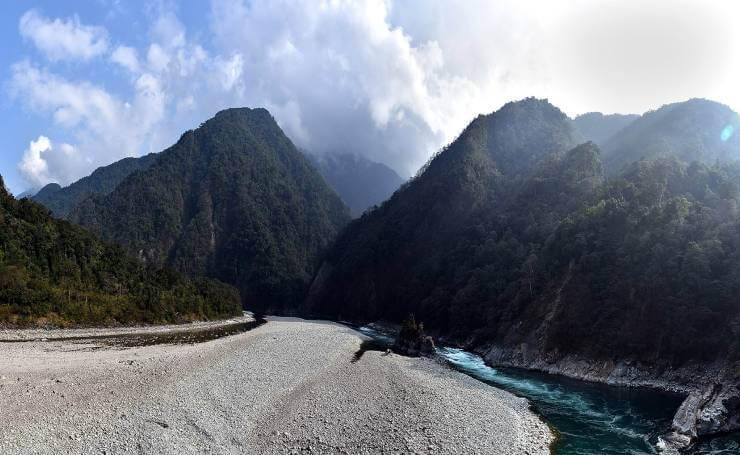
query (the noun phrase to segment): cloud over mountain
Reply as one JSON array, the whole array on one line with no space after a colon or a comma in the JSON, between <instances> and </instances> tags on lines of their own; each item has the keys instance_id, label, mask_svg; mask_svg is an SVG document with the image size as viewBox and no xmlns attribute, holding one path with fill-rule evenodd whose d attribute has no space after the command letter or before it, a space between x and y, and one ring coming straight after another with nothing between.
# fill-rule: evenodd
<instances>
[{"instance_id":1,"label":"cloud over mountain","mask_svg":"<svg viewBox=\"0 0 740 455\"><path fill-rule=\"evenodd\" d=\"M731 15L717 5L698 8L691 2L678 2L651 4L628 1L603 6L603 14L589 13L587 23L581 20L592 7L589 2L574 2L565 7L541 0L492 2L472 1L459 5L439 0L415 1L212 0L210 5L197 5L197 19L162 2L135 17L131 11L116 12L120 19L142 24L140 36L128 36L101 19L97 25L73 15L54 19L32 9L19 18L19 33L46 57L39 62L30 54L12 65L8 85L17 103L50 122L26 141L45 135L53 143L70 143L81 158L76 165L57 170L49 160L47 176L67 183L117 159L161 150L172 144L183 130L194 127L223 108L238 106L267 107L297 146L318 153L354 153L388 165L404 176L412 175L438 148L451 141L475 115L493 110L510 100L532 95L549 98L572 114L592 110L637 112L685 97L700 96L740 103L721 95L735 93L731 76L740 72L724 55L740 46L740 34L729 27ZM642 42L599 30L634 25ZM658 16L666 23L655 29L650 19ZM45 161L58 152L54 148L40 157ZM697 70L688 72L685 61ZM645 86L636 86L635 80L645 81Z\"/></svg>"}]
</instances>

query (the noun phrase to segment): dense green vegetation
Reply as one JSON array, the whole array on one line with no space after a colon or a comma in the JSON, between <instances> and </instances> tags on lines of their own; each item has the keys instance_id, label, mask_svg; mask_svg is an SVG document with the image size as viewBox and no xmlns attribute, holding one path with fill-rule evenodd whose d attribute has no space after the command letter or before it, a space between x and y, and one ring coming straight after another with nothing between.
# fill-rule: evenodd
<instances>
[{"instance_id":1,"label":"dense green vegetation","mask_svg":"<svg viewBox=\"0 0 740 455\"><path fill-rule=\"evenodd\" d=\"M114 190L122 180L135 171L146 169L156 161L157 154L150 154L136 158L126 158L107 166L98 168L89 176L83 178L64 188L55 183L48 184L31 198L47 207L56 217L65 218L79 204L90 196L105 196Z\"/></svg>"},{"instance_id":2,"label":"dense green vegetation","mask_svg":"<svg viewBox=\"0 0 740 455\"><path fill-rule=\"evenodd\" d=\"M367 209L380 204L386 200L405 182L395 171L383 164L371 161L359 155L347 154L328 154L319 156L306 154L327 182L338 194L349 207L353 217L359 216Z\"/></svg>"},{"instance_id":3,"label":"dense green vegetation","mask_svg":"<svg viewBox=\"0 0 740 455\"><path fill-rule=\"evenodd\" d=\"M392 319L400 322L411 312L431 330L475 346L494 344L544 355L554 360L568 354L603 360L633 359L668 366L738 357L740 328L740 221L737 214L739 170L728 164L685 163L685 149L673 156L634 163L617 176L605 180L599 148L592 142L572 147L577 138L564 115L544 101L527 99L475 120L458 139L433 159L421 174L379 208L351 223L337 240L316 280L304 309L308 314L359 320Z\"/></svg>"},{"instance_id":4,"label":"dense green vegetation","mask_svg":"<svg viewBox=\"0 0 740 455\"><path fill-rule=\"evenodd\" d=\"M280 309L296 305L303 297L318 264L320 253L349 219L348 210L305 157L298 151L265 109L244 109L224 110L195 130L186 132L175 145L159 154L157 161L147 169L130 174L108 195L89 198L75 209L69 218L97 233L107 240L121 244L133 256L148 264L159 266L166 264L190 276L208 276L235 285L239 290L245 307L259 311Z\"/></svg>"},{"instance_id":5,"label":"dense green vegetation","mask_svg":"<svg viewBox=\"0 0 740 455\"><path fill-rule=\"evenodd\" d=\"M597 112L590 112L576 117L573 121L575 126L587 139L592 141L601 147L613 136L635 120L639 118L639 115L629 114L611 114L607 115Z\"/></svg>"},{"instance_id":6,"label":"dense green vegetation","mask_svg":"<svg viewBox=\"0 0 740 455\"><path fill-rule=\"evenodd\" d=\"M237 291L233 287L211 280L189 281L171 270L146 267L129 258L120 247L104 243L81 228L64 221L52 218L48 210L29 199L16 200L8 194L0 177L0 323L14 325L97 325L176 322L223 317L239 314L241 309Z\"/></svg>"},{"instance_id":7,"label":"dense green vegetation","mask_svg":"<svg viewBox=\"0 0 740 455\"><path fill-rule=\"evenodd\" d=\"M635 161L672 156L686 162L697 161L712 166L718 161L727 162L740 160L740 137L736 133L740 133L740 120L737 114L725 105L704 99L693 99L685 102L669 104L654 111L647 112L611 137L603 145L605 167L609 173L614 174L621 171Z\"/></svg>"}]
</instances>

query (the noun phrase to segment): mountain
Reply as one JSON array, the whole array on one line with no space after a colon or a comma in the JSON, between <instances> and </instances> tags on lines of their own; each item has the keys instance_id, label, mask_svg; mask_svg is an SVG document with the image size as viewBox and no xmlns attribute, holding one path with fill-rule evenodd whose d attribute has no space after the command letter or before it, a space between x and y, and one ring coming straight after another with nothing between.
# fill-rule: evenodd
<instances>
[{"instance_id":1,"label":"mountain","mask_svg":"<svg viewBox=\"0 0 740 455\"><path fill-rule=\"evenodd\" d=\"M30 198L31 198L40 190L37 188L32 188L22 192L16 196L17 199Z\"/></svg>"},{"instance_id":2,"label":"mountain","mask_svg":"<svg viewBox=\"0 0 740 455\"><path fill-rule=\"evenodd\" d=\"M740 416L740 305L736 302L740 287L740 166L730 163L684 162L680 150L623 166L623 171L605 179L600 149L593 142L574 146L579 139L562 113L545 102L531 99L507 105L494 114L477 118L417 176L380 207L353 221L337 239L315 279L302 309L307 316L336 318L364 323L377 320L402 321L411 314L429 331L446 341L480 353L490 364L538 369L593 380L631 385L654 385L699 394L688 416L715 415L710 423L693 422L680 430L699 435L739 428ZM701 131L708 120L689 116L700 125L682 123L682 131Z\"/></svg>"},{"instance_id":3,"label":"mountain","mask_svg":"<svg viewBox=\"0 0 740 455\"><path fill-rule=\"evenodd\" d=\"M318 155L306 154L330 186L338 193L341 198L349 207L353 217L359 216L367 209L380 204L387 199L403 184L404 180L394 171L384 164L371 161L361 156L352 154L332 154Z\"/></svg>"},{"instance_id":4,"label":"mountain","mask_svg":"<svg viewBox=\"0 0 740 455\"><path fill-rule=\"evenodd\" d=\"M456 310L449 287L459 286L458 268L464 260L460 248L471 236L485 229L480 215L493 213L511 197L509 182L519 182L550 157L571 149L582 139L564 114L546 101L530 98L519 102L507 104L496 113L476 118L457 139L429 162L416 177L406 184L381 206L351 223L338 238L315 280L303 309L307 314L361 320L390 319L401 321L413 312L432 327L444 331L447 325L473 328L462 322L474 317L467 309Z\"/></svg>"},{"instance_id":5,"label":"mountain","mask_svg":"<svg viewBox=\"0 0 740 455\"><path fill-rule=\"evenodd\" d=\"M577 116L573 121L575 126L587 139L592 141L601 147L614 135L639 117L638 115L630 114L626 115L622 114L611 114L607 115L597 112L592 112Z\"/></svg>"},{"instance_id":6,"label":"mountain","mask_svg":"<svg viewBox=\"0 0 740 455\"><path fill-rule=\"evenodd\" d=\"M0 325L86 325L177 322L231 316L240 313L239 297L234 288L212 280L189 281L171 270L148 268L129 258L120 247L102 242L82 228L52 217L47 209L28 199L15 200L6 190L0 176L0 303Z\"/></svg>"},{"instance_id":7,"label":"mountain","mask_svg":"<svg viewBox=\"0 0 740 455\"><path fill-rule=\"evenodd\" d=\"M133 172L146 169L156 161L158 154L151 154L136 158L126 158L107 166L98 168L89 176L83 178L66 187L62 188L59 184L55 183L48 184L30 198L50 209L55 216L65 218L80 202L93 195L103 196L108 194L124 179Z\"/></svg>"},{"instance_id":8,"label":"mountain","mask_svg":"<svg viewBox=\"0 0 740 455\"><path fill-rule=\"evenodd\" d=\"M672 156L686 162L697 161L710 165L718 161L736 161L740 159L740 138L735 132L740 126L738 115L725 105L704 99L692 99L687 101L665 105L657 110L646 113L610 138L603 146L605 166L610 173L616 173L634 161Z\"/></svg>"},{"instance_id":9,"label":"mountain","mask_svg":"<svg viewBox=\"0 0 740 455\"><path fill-rule=\"evenodd\" d=\"M323 250L349 220L348 210L302 153L298 151L266 110L242 108L222 111L196 129L184 133L177 143L161 153L150 168L129 174L109 195L91 197L78 206L70 215L71 220L89 228L107 240L122 244L128 252L148 264L166 264L191 276L209 276L234 285L240 290L244 307L259 311L295 306L303 297Z\"/></svg>"}]
</instances>

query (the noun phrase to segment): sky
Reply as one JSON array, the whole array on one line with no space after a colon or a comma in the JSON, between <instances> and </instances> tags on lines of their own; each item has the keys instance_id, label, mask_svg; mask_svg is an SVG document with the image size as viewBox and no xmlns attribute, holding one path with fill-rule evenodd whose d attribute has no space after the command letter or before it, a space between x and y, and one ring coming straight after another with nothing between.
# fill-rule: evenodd
<instances>
[{"instance_id":1,"label":"sky","mask_svg":"<svg viewBox=\"0 0 740 455\"><path fill-rule=\"evenodd\" d=\"M733 0L574 0L558 2L550 0L469 0L462 2L435 0L276 0L146 1L101 0L61 1L0 2L0 145L0 174L14 194L52 182L66 185L103 166L123 158L161 151L222 109L230 107L266 107L297 147L317 153L355 153L388 165L403 176L411 176L437 149L452 141L476 115L493 112L507 102L531 96L548 99L570 116L591 111L637 113L697 96L717 100L740 112L740 2Z\"/></svg>"}]
</instances>

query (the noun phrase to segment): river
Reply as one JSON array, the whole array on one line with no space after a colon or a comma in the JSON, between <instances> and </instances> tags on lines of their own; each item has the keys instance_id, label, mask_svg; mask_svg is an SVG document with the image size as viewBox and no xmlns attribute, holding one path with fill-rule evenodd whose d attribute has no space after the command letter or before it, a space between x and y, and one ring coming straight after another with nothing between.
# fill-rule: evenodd
<instances>
[{"instance_id":1,"label":"river","mask_svg":"<svg viewBox=\"0 0 740 455\"><path fill-rule=\"evenodd\" d=\"M485 364L481 357L461 349L442 347L436 351L452 367L485 383L529 399L534 410L560 434L554 449L555 455L645 455L658 453L656 446L658 436L668 430L673 416L683 397L652 390L617 387L570 379L560 376L508 368L493 368ZM719 455L740 454L740 435L733 435L699 442L687 451L687 455ZM392 344L393 339L369 327L360 327L360 332L387 346Z\"/></svg>"}]
</instances>

